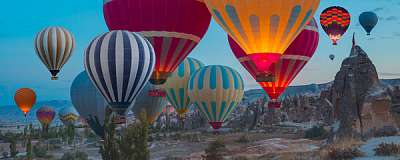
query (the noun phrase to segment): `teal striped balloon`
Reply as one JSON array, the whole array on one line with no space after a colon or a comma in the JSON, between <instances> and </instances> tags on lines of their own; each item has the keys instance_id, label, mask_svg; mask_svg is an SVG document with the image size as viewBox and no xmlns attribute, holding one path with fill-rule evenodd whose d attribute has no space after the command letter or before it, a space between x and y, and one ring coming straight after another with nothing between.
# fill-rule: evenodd
<instances>
[{"instance_id":1,"label":"teal striped balloon","mask_svg":"<svg viewBox=\"0 0 400 160\"><path fill-rule=\"evenodd\" d=\"M190 76L194 73L199 69L204 66L204 64L198 60L193 58L186 58L170 76L167 80L167 81L163 86L165 92L168 100L174 107L179 116L183 117L184 115L188 110L188 108L190 104L190 100L188 95L188 91L187 87L189 82Z\"/></svg>"},{"instance_id":2,"label":"teal striped balloon","mask_svg":"<svg viewBox=\"0 0 400 160\"><path fill-rule=\"evenodd\" d=\"M244 92L244 83L239 73L230 67L218 65L210 65L202 68L195 72L191 77L189 81L189 96L191 100L206 117L214 129L219 129L230 114L241 100L243 96Z\"/></svg>"}]
</instances>

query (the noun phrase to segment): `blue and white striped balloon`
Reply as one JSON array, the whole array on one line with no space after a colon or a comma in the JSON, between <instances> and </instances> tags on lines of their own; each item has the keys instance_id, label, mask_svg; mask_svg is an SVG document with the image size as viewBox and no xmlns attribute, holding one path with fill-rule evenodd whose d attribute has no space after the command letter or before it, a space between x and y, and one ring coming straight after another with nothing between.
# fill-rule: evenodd
<instances>
[{"instance_id":1,"label":"blue and white striped balloon","mask_svg":"<svg viewBox=\"0 0 400 160\"><path fill-rule=\"evenodd\" d=\"M140 92L148 81L154 68L155 62L155 56L153 47L149 42L138 34L125 31L116 30L106 33L94 39L86 50L85 61L85 67L89 77L108 102L111 109L118 114L123 115L130 105Z\"/></svg>"}]
</instances>

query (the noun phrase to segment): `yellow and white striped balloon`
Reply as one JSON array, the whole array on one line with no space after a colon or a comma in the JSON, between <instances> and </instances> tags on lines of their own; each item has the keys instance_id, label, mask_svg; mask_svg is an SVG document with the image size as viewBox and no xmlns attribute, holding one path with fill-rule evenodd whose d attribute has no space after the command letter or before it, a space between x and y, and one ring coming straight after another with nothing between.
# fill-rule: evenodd
<instances>
[{"instance_id":1,"label":"yellow and white striped balloon","mask_svg":"<svg viewBox=\"0 0 400 160\"><path fill-rule=\"evenodd\" d=\"M228 117L237 105L242 99L244 92L244 84L242 78L238 72L231 68L226 66L216 65L210 65L202 68L195 72L191 77L189 81L189 96L192 103L196 105L199 109L207 118L209 122L215 130L216 129L220 128L222 124Z\"/></svg>"},{"instance_id":2,"label":"yellow and white striped balloon","mask_svg":"<svg viewBox=\"0 0 400 160\"><path fill-rule=\"evenodd\" d=\"M73 36L69 31L64 28L60 27L48 27L37 34L35 41L35 49L37 54L40 59L48 69L52 75L52 80L57 80L57 75L63 66L68 60L71 56L73 50L75 46L75 42Z\"/></svg>"}]
</instances>

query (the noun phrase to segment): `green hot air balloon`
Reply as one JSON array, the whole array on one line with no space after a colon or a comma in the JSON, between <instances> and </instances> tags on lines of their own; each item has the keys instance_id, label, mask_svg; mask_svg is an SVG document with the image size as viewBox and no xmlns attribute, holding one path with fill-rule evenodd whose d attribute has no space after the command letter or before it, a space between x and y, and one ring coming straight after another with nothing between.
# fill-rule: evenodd
<instances>
[{"instance_id":1,"label":"green hot air balloon","mask_svg":"<svg viewBox=\"0 0 400 160\"><path fill-rule=\"evenodd\" d=\"M207 118L209 122L214 129L219 129L230 114L241 100L243 96L244 92L244 86L242 78L238 72L231 68L226 66L217 65L213 65L204 67L195 72L191 77L189 81L189 95L190 99Z\"/></svg>"}]
</instances>

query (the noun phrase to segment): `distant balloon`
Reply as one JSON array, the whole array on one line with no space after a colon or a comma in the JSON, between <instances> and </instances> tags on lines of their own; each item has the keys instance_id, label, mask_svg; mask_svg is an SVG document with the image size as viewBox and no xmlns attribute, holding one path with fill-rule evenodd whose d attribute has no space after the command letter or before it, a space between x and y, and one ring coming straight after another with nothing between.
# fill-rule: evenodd
<instances>
[{"instance_id":1,"label":"distant balloon","mask_svg":"<svg viewBox=\"0 0 400 160\"><path fill-rule=\"evenodd\" d=\"M39 108L36 113L36 116L39 121L42 125L42 128L44 132L47 132L50 124L53 120L56 114L53 108L45 106Z\"/></svg>"},{"instance_id":2,"label":"distant balloon","mask_svg":"<svg viewBox=\"0 0 400 160\"><path fill-rule=\"evenodd\" d=\"M85 57L85 67L89 77L108 102L111 109L120 115L124 115L128 108L149 80L155 64L155 56L154 51L149 41L140 36L139 34L126 31L111 31L100 36L94 39L87 49Z\"/></svg>"},{"instance_id":3,"label":"distant balloon","mask_svg":"<svg viewBox=\"0 0 400 160\"><path fill-rule=\"evenodd\" d=\"M71 101L73 105L78 112L80 116L84 118L93 131L100 137L104 138L104 127L103 129L104 123L106 110L108 103L97 89L93 84L87 75L86 71L82 71L73 81L70 90Z\"/></svg>"},{"instance_id":4,"label":"distant balloon","mask_svg":"<svg viewBox=\"0 0 400 160\"><path fill-rule=\"evenodd\" d=\"M168 100L164 97L159 96L149 95L149 91L159 87L155 85L154 85L149 82L148 82L143 89L136 99L136 100L132 105L132 110L136 118L137 117L138 118L142 112L146 112L147 116L148 123L153 123L158 117L168 103Z\"/></svg>"},{"instance_id":5,"label":"distant balloon","mask_svg":"<svg viewBox=\"0 0 400 160\"><path fill-rule=\"evenodd\" d=\"M34 91L32 89L28 88L22 88L18 90L17 90L14 96L14 98L15 102L20 109L24 114L25 118L26 117L28 113L36 102L36 95Z\"/></svg>"},{"instance_id":6,"label":"distant balloon","mask_svg":"<svg viewBox=\"0 0 400 160\"><path fill-rule=\"evenodd\" d=\"M74 107L70 106L71 107L66 107L60 110L58 114L60 119L64 125L68 126L70 125L74 125L77 120L79 119L79 115L75 109Z\"/></svg>"},{"instance_id":7,"label":"distant balloon","mask_svg":"<svg viewBox=\"0 0 400 160\"><path fill-rule=\"evenodd\" d=\"M279 98L290 84L300 72L303 68L308 62L314 54L318 46L319 40L318 26L314 19L307 23L305 28L295 40L291 44L279 61L275 64L270 67L268 71L275 75L275 82L258 82L265 91L269 96L271 100L269 101L268 108L281 108L281 103L279 102ZM256 67L249 59L245 53L236 42L229 38L229 43L232 50L234 54L239 60L244 67L250 72L253 77L256 77L257 73Z\"/></svg>"},{"instance_id":8,"label":"distant balloon","mask_svg":"<svg viewBox=\"0 0 400 160\"><path fill-rule=\"evenodd\" d=\"M329 54L329 58L333 61L335 59L335 55L331 54L330 56Z\"/></svg>"},{"instance_id":9,"label":"distant balloon","mask_svg":"<svg viewBox=\"0 0 400 160\"><path fill-rule=\"evenodd\" d=\"M233 69L229 67L218 65L210 65L202 68L195 72L191 77L189 81L189 95L190 99L207 118L209 123L211 124L214 129L219 129L227 118L237 105L242 99L244 92L244 86L242 78L238 72Z\"/></svg>"},{"instance_id":10,"label":"distant balloon","mask_svg":"<svg viewBox=\"0 0 400 160\"><path fill-rule=\"evenodd\" d=\"M365 30L367 33L367 35L371 35L370 34L373 28L377 25L378 21L378 16L373 12L363 12L359 17L359 21L361 25Z\"/></svg>"},{"instance_id":11,"label":"distant balloon","mask_svg":"<svg viewBox=\"0 0 400 160\"><path fill-rule=\"evenodd\" d=\"M167 81L163 86L167 96L167 98L171 104L175 107L176 111L179 115L179 116L183 117L184 115L188 110L188 108L190 104L190 100L188 94L188 88L187 88L189 81L191 75L200 68L204 66L204 64L198 60L193 58L186 58L170 76Z\"/></svg>"},{"instance_id":12,"label":"distant balloon","mask_svg":"<svg viewBox=\"0 0 400 160\"><path fill-rule=\"evenodd\" d=\"M35 41L35 46L36 52L42 62L43 62L50 72L52 76L51 79L56 81L57 75L63 66L68 60L71 56L75 45L74 37L69 31L64 28L60 27L48 27L37 34Z\"/></svg>"},{"instance_id":13,"label":"distant balloon","mask_svg":"<svg viewBox=\"0 0 400 160\"><path fill-rule=\"evenodd\" d=\"M337 45L337 41L340 40L343 35L347 30L349 27L351 19L350 13L344 8L339 6L334 6L332 7L327 8L321 13L320 18L320 22L322 26L322 27L332 41L333 45Z\"/></svg>"},{"instance_id":14,"label":"distant balloon","mask_svg":"<svg viewBox=\"0 0 400 160\"><path fill-rule=\"evenodd\" d=\"M211 14L213 15L214 19L245 52L248 58L255 64L257 71L256 82L270 82L274 80L268 70L271 65L277 62L291 43L300 33L304 28L307 22L311 20L320 3L320 0L204 0Z\"/></svg>"},{"instance_id":15,"label":"distant balloon","mask_svg":"<svg viewBox=\"0 0 400 160\"><path fill-rule=\"evenodd\" d=\"M211 20L211 16L202 0L105 0L103 6L104 18L109 29L112 30L127 30L133 32L138 32L150 41L154 48L156 61L154 71L150 80L151 83L157 85L163 84L171 73L175 71L178 66L197 45L206 33Z\"/></svg>"}]
</instances>

